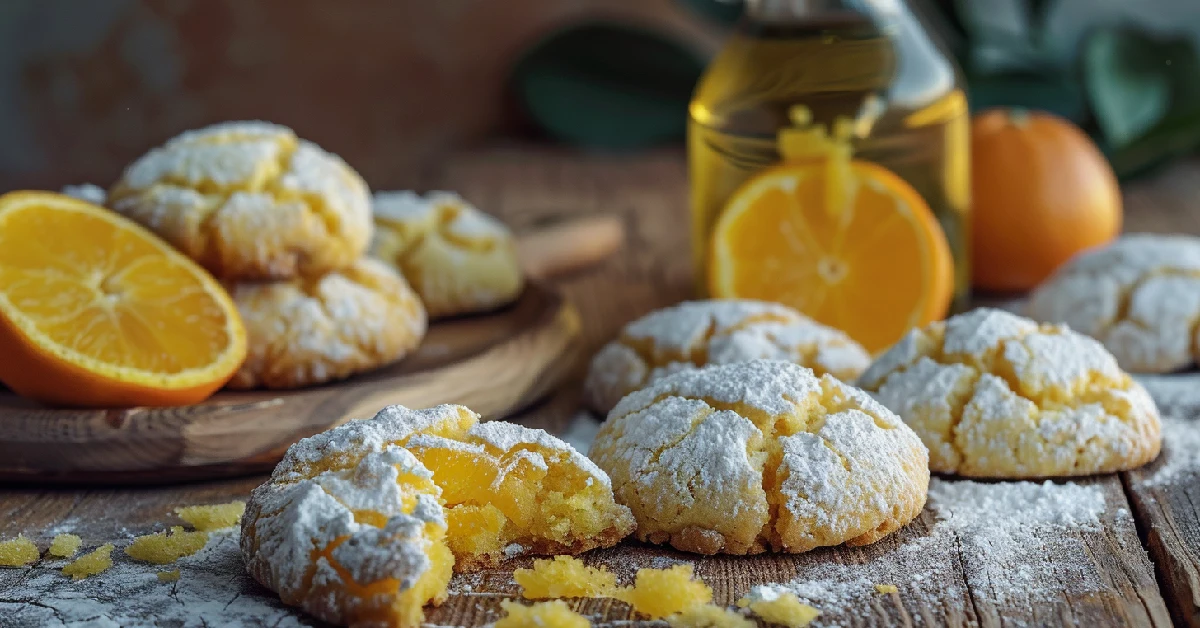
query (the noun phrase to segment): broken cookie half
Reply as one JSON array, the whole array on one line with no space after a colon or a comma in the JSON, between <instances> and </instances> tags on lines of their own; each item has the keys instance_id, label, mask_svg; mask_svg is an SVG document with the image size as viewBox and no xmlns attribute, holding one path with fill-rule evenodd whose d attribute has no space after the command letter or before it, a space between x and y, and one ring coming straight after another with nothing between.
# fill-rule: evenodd
<instances>
[{"instance_id":1,"label":"broken cookie half","mask_svg":"<svg viewBox=\"0 0 1200 628\"><path fill-rule=\"evenodd\" d=\"M444 405L422 411L388 406L372 419L355 421L293 444L268 481L255 490L242 521L242 551L252 576L278 593L285 603L296 605L325 620L344 625L419 625L424 604L443 602L452 570L472 570L522 555L576 553L613 545L630 533L635 525L630 509L615 503L608 476L572 447L542 431L502 422L479 423L479 416L463 406Z\"/></svg>"}]
</instances>

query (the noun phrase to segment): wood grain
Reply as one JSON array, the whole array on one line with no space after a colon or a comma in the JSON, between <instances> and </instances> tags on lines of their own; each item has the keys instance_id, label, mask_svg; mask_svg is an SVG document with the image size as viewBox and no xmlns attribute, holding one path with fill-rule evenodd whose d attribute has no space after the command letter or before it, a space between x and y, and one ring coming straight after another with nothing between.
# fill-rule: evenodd
<instances>
[{"instance_id":1,"label":"wood grain","mask_svg":"<svg viewBox=\"0 0 1200 628\"><path fill-rule=\"evenodd\" d=\"M355 418L369 417L388 404L422 407L452 402L467 405L491 420L525 407L554 387L561 378L563 361L573 348L579 330L578 312L555 291L532 283L517 303L496 313L435 323L415 355L395 365L333 384L296 391L221 392L203 404L178 408L141 408L102 410L69 410L44 408L9 393L0 393L0 480L31 482L161 482L235 475L270 469L292 442Z\"/></svg>"},{"instance_id":2,"label":"wood grain","mask_svg":"<svg viewBox=\"0 0 1200 628\"><path fill-rule=\"evenodd\" d=\"M1179 626L1200 627L1200 452L1193 448L1200 442L1200 374L1192 373L1184 375L1143 377L1143 381L1155 397L1166 422L1164 432L1164 451L1158 461L1139 470L1123 474L1126 487L1145 536L1146 545L1156 566L1163 593L1171 608L1172 615Z\"/></svg>"},{"instance_id":3,"label":"wood grain","mask_svg":"<svg viewBox=\"0 0 1200 628\"><path fill-rule=\"evenodd\" d=\"M1197 479L1180 475L1179 484L1143 486L1169 462L1169 458L1141 472L1083 480L1102 489L1106 505L1099 531L1043 530L1017 555L989 551L960 532L949 530L933 508L896 534L866 548L828 548L797 556L721 557L695 559L697 571L714 589L718 602L732 602L754 584L798 579L827 584L854 580L899 586L898 594L862 596L845 605L825 604L818 625L889 626L1006 626L1029 625L1169 626L1168 606L1178 624L1195 625L1195 597L1200 551ZM562 279L557 286L581 310L583 356L589 355L630 319L690 296L685 173L680 153L666 152L633 158L581 156L550 150L505 149L458 155L429 169L422 187L459 190L470 201L501 215L519 231L565 216L615 216L624 224L626 236L618 254L595 269ZM93 544L113 539L121 547L130 536L176 522L169 512L174 506L244 498L261 477L163 487L85 489L0 488L0 537L24 532L45 546L49 530L66 522ZM1137 230L1200 232L1193 207L1200 162L1193 161L1127 190L1127 226ZM451 600L428 614L432 625L482 625L496 619L499 601L515 592L510 570L520 564L455 579ZM579 420L578 381L587 361L577 357L554 367L564 382L551 397L513 418L560 434ZM637 566L690 558L676 552L630 543L586 556L589 562L606 564L626 580ZM603 599L574 603L604 626L638 625L625 605ZM231 583L235 594L264 604L263 627L279 620L269 592L240 580ZM30 572L0 569L0 626L6 604L18 605L12 593ZM320 625L294 611L286 620L303 625ZM62 596L72 594L69 580L55 584ZM208 625L221 625L221 617L206 617Z\"/></svg>"}]
</instances>

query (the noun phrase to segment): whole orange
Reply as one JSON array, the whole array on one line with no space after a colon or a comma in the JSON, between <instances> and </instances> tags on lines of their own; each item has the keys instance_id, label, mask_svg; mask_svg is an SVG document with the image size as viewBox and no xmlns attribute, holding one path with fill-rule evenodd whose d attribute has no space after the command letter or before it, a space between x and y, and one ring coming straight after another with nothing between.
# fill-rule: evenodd
<instances>
[{"instance_id":1,"label":"whole orange","mask_svg":"<svg viewBox=\"0 0 1200 628\"><path fill-rule=\"evenodd\" d=\"M972 123L972 276L974 287L996 291L1020 291L1032 289L1077 252L1110 241L1121 231L1122 201L1117 181L1110 165L1089 137L1071 122L1048 113L993 108L976 115Z\"/></svg>"}]
</instances>

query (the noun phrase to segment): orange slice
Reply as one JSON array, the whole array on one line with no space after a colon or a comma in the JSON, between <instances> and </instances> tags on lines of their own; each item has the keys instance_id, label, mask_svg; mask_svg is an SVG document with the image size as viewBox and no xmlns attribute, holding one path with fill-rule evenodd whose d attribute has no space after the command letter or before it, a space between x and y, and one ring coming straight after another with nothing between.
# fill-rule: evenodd
<instances>
[{"instance_id":1,"label":"orange slice","mask_svg":"<svg viewBox=\"0 0 1200 628\"><path fill-rule=\"evenodd\" d=\"M49 403L80 406L182 405L203 401L232 376L246 355L246 335L234 304L222 287L204 270L145 229L110 211L67 196L44 192L13 192L0 198L0 379L18 394Z\"/></svg>"},{"instance_id":2,"label":"orange slice","mask_svg":"<svg viewBox=\"0 0 1200 628\"><path fill-rule=\"evenodd\" d=\"M894 344L910 328L944 317L953 291L953 264L946 238L930 209L914 189L891 171L867 161L853 160L835 178L826 162L787 163L764 171L737 190L714 227L709 275L710 294L722 298L749 298L780 302L793 307L820 322L841 329L873 353ZM826 189L828 181L841 181L845 188L835 191Z\"/></svg>"}]
</instances>

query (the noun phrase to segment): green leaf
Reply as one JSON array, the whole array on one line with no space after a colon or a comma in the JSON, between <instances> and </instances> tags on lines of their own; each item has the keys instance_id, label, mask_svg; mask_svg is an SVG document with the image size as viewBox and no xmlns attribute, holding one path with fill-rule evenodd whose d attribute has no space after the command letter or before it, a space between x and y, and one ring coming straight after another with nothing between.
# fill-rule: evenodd
<instances>
[{"instance_id":1,"label":"green leaf","mask_svg":"<svg viewBox=\"0 0 1200 628\"><path fill-rule=\"evenodd\" d=\"M607 23L589 23L571 27L553 34L533 47L519 62L514 71L513 82L516 94L532 120L548 134L568 143L600 149L630 150L682 138L686 129L687 107L693 87L703 70L704 62L700 55L683 45L657 33L637 28Z\"/></svg>"},{"instance_id":2,"label":"green leaf","mask_svg":"<svg viewBox=\"0 0 1200 628\"><path fill-rule=\"evenodd\" d=\"M1049 111L1080 124L1087 118L1087 104L1083 88L1075 77L1069 74L1022 74L976 75L968 74L967 83L970 108L975 111L997 106L1016 107Z\"/></svg>"},{"instance_id":3,"label":"green leaf","mask_svg":"<svg viewBox=\"0 0 1200 628\"><path fill-rule=\"evenodd\" d=\"M1141 34L1124 30L1107 29L1095 32L1086 42L1083 57L1083 72L1085 84L1098 125L1111 145L1119 149L1153 128L1167 113L1171 107L1172 84L1171 70L1164 57L1165 50L1161 44Z\"/></svg>"},{"instance_id":4,"label":"green leaf","mask_svg":"<svg viewBox=\"0 0 1200 628\"><path fill-rule=\"evenodd\" d=\"M1110 147L1106 151L1117 175L1123 179L1131 178L1145 173L1169 161L1190 153L1200 147L1200 108L1165 120L1150 132L1122 147L1115 149Z\"/></svg>"},{"instance_id":5,"label":"green leaf","mask_svg":"<svg viewBox=\"0 0 1200 628\"><path fill-rule=\"evenodd\" d=\"M740 19L743 11L743 0L676 0L681 4L687 7L696 13L706 18L721 24L732 25Z\"/></svg>"}]
</instances>

